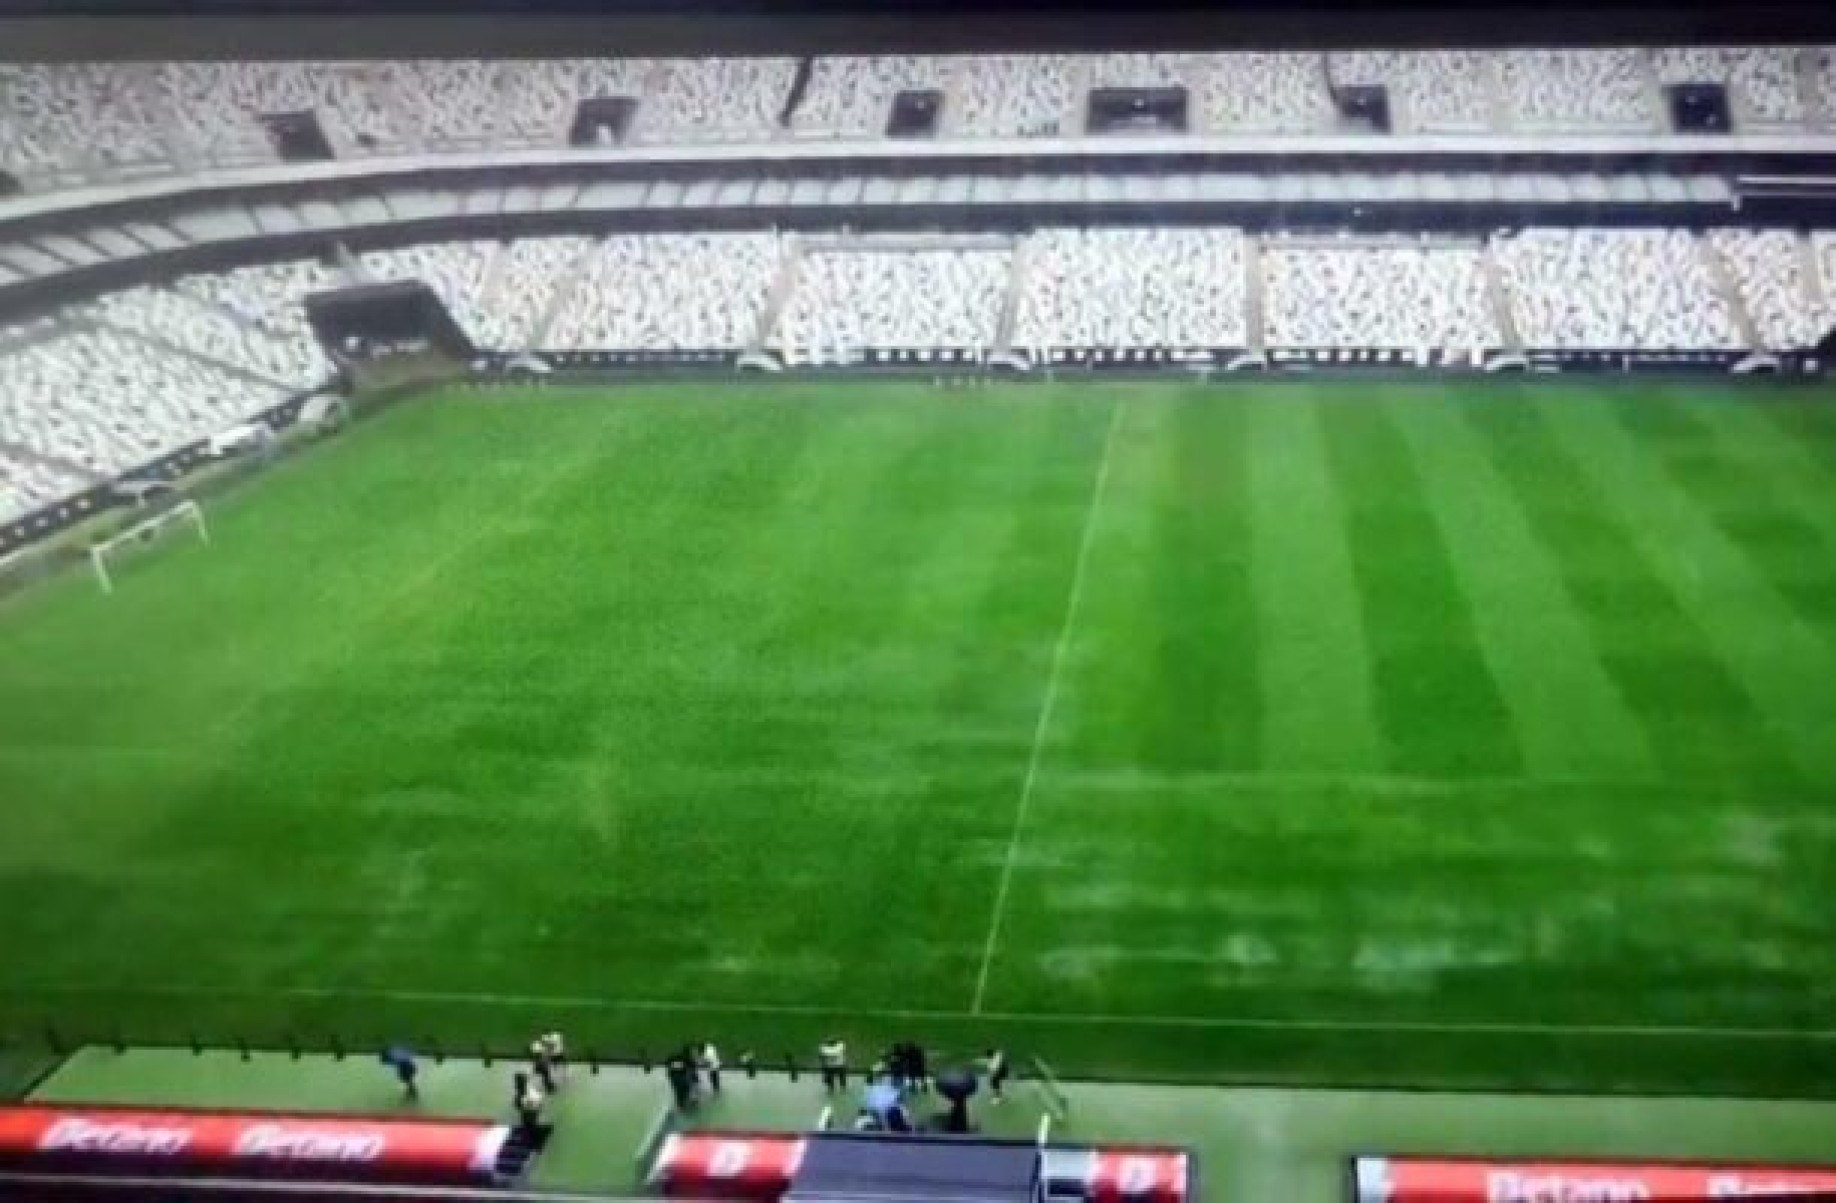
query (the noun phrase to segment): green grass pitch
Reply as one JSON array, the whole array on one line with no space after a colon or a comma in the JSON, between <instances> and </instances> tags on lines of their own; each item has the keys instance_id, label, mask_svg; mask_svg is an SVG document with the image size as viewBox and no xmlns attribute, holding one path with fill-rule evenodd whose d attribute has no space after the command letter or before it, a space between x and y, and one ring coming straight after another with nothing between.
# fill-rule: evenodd
<instances>
[{"instance_id":1,"label":"green grass pitch","mask_svg":"<svg viewBox=\"0 0 1836 1203\"><path fill-rule=\"evenodd\" d=\"M181 536L123 567L112 597L76 572L0 604L0 1029L133 1038L509 1041L552 1022L586 1046L627 1053L706 1032L773 1057L839 1029L859 1046L907 1033L956 1050L996 1041L1045 1055L1064 1073L1836 1095L1836 407L1826 394L1773 388L1325 382L1229 386L1034 384L961 391L902 383L707 385L430 396L395 408L211 505L212 544Z\"/></svg>"}]
</instances>

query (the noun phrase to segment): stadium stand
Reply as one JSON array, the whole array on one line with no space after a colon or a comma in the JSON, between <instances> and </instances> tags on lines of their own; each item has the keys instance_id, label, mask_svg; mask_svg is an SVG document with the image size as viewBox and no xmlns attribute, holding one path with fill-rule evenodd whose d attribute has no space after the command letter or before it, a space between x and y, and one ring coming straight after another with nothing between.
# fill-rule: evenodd
<instances>
[{"instance_id":1,"label":"stadium stand","mask_svg":"<svg viewBox=\"0 0 1836 1203\"><path fill-rule=\"evenodd\" d=\"M30 457L28 449L0 457L0 520L7 520L60 500L86 487L92 481L83 474L61 469Z\"/></svg>"},{"instance_id":2,"label":"stadium stand","mask_svg":"<svg viewBox=\"0 0 1836 1203\"><path fill-rule=\"evenodd\" d=\"M173 287L203 302L217 305L236 317L260 327L276 337L312 343L301 304L302 298L312 292L334 287L342 282L336 273L316 260L294 260L238 268L225 273L192 275L180 278Z\"/></svg>"},{"instance_id":3,"label":"stadium stand","mask_svg":"<svg viewBox=\"0 0 1836 1203\"><path fill-rule=\"evenodd\" d=\"M1691 234L1675 230L1532 229L1494 241L1494 252L1505 275L1518 325L1529 346L1572 349L1642 349L1649 350L1735 348L1741 344L1730 308L1717 291Z\"/></svg>"},{"instance_id":4,"label":"stadium stand","mask_svg":"<svg viewBox=\"0 0 1836 1203\"><path fill-rule=\"evenodd\" d=\"M496 332L488 289L502 244L488 240L420 245L361 254L359 261L366 273L374 280L418 279L428 284L475 343L491 344L485 339L486 332Z\"/></svg>"},{"instance_id":5,"label":"stadium stand","mask_svg":"<svg viewBox=\"0 0 1836 1203\"><path fill-rule=\"evenodd\" d=\"M1655 78L1644 69L1648 61L1642 52L1631 50L1520 50L1501 53L1496 60L1505 112L1513 127L1529 130L1650 130L1659 119Z\"/></svg>"},{"instance_id":6,"label":"stadium stand","mask_svg":"<svg viewBox=\"0 0 1836 1203\"><path fill-rule=\"evenodd\" d=\"M404 150L410 144L401 115L388 101L388 69L380 64L301 63L174 63L159 68L159 96L150 111L181 133L186 147L186 162L217 164L274 160L278 153L262 116L295 113L315 113L336 154L348 156Z\"/></svg>"},{"instance_id":7,"label":"stadium stand","mask_svg":"<svg viewBox=\"0 0 1836 1203\"><path fill-rule=\"evenodd\" d=\"M1016 318L1013 345L1025 349L1238 346L1245 342L1244 236L1240 230L1222 227L1205 229L1045 229L1029 239L1026 276Z\"/></svg>"},{"instance_id":8,"label":"stadium stand","mask_svg":"<svg viewBox=\"0 0 1836 1203\"><path fill-rule=\"evenodd\" d=\"M649 72L650 86L637 116L640 137L654 141L743 141L771 136L779 130L779 120L796 68L795 60L786 58L761 59L682 59L661 61Z\"/></svg>"},{"instance_id":9,"label":"stadium stand","mask_svg":"<svg viewBox=\"0 0 1836 1203\"><path fill-rule=\"evenodd\" d=\"M1836 278L1836 234L1776 230L1530 229L1478 240L1257 235L1231 227L1049 228L1016 238L850 236L796 240L772 232L545 237L445 242L366 252L355 261L356 278L425 280L481 348L733 352L756 345L765 319L776 315L765 343L791 360L848 358L869 350L978 353L1011 347L1040 358L1064 348L1118 351L1249 346L1252 321L1271 347L1488 350L1512 343L1558 350L1697 350L1755 348L1805 347L1830 328L1826 282ZM342 268L295 259L117 291L30 327L0 332L0 517L11 518L199 439L320 381L329 366L303 318L306 294L353 281ZM1488 288L1488 254L1502 288Z\"/></svg>"},{"instance_id":10,"label":"stadium stand","mask_svg":"<svg viewBox=\"0 0 1836 1203\"><path fill-rule=\"evenodd\" d=\"M482 285L487 297L475 305L461 306L455 315L469 314L468 332L478 345L502 350L523 350L533 346L544 318L551 312L558 282L573 271L594 244L588 237L566 236L517 240L504 246L494 268L495 277Z\"/></svg>"},{"instance_id":11,"label":"stadium stand","mask_svg":"<svg viewBox=\"0 0 1836 1203\"><path fill-rule=\"evenodd\" d=\"M795 237L772 232L453 239L321 261L298 259L149 282L69 304L49 330L0 332L0 518L15 515L133 467L323 380L331 368L303 316L306 294L362 280L425 280L478 347L498 351L779 351L788 359L852 357L863 351L962 352L1224 348L1786 351L1812 345L1835 321L1836 234L1730 228L1692 234L1654 218L1647 228L1530 228L1481 239L1256 235L1234 227L1051 227L997 237ZM1099 90L1165 93L1198 134L1321 133L1343 128L1345 90L1382 90L1402 133L1663 132L1674 119L1671 90L1725 91L1734 124L1771 130L1836 129L1836 49L1756 46L1658 49L935 56L488 61L0 64L0 168L38 191L136 175L320 156L288 141L314 126L337 157L558 145L618 136L654 144L877 137L930 131L943 138L1036 137L1084 133ZM629 127L578 129L585 101L633 103ZM902 95L937 101L935 126L897 127ZM1165 121L1120 122L1123 131L1168 129Z\"/></svg>"},{"instance_id":12,"label":"stadium stand","mask_svg":"<svg viewBox=\"0 0 1836 1203\"><path fill-rule=\"evenodd\" d=\"M1738 123L1801 127L1809 118L1795 50L1781 47L1725 48L1696 47L1659 49L1652 56L1659 80L1666 86L1716 82L1727 89Z\"/></svg>"},{"instance_id":13,"label":"stadium stand","mask_svg":"<svg viewBox=\"0 0 1836 1203\"><path fill-rule=\"evenodd\" d=\"M1826 47L1805 52L1814 59L1806 73L1807 89L1816 99L1810 115L1811 123L1820 128L1836 128L1836 48Z\"/></svg>"},{"instance_id":14,"label":"stadium stand","mask_svg":"<svg viewBox=\"0 0 1836 1203\"><path fill-rule=\"evenodd\" d=\"M1836 288L1836 232L1817 232L1810 235L1810 243L1820 278L1822 299L1824 308L1820 317L1827 317L1832 308L1836 308L1836 294L1831 291Z\"/></svg>"},{"instance_id":15,"label":"stadium stand","mask_svg":"<svg viewBox=\"0 0 1836 1203\"><path fill-rule=\"evenodd\" d=\"M1329 129L1334 114L1321 55L1296 53L1249 53L1214 57L1201 76L1197 92L1200 127L1208 132L1307 133Z\"/></svg>"},{"instance_id":16,"label":"stadium stand","mask_svg":"<svg viewBox=\"0 0 1836 1203\"><path fill-rule=\"evenodd\" d=\"M132 174L141 171L169 169L176 155L140 98L151 84L153 69L138 66L73 64L56 66L0 64L0 111L8 115L0 124L0 166L29 182L65 183L96 175Z\"/></svg>"},{"instance_id":17,"label":"stadium stand","mask_svg":"<svg viewBox=\"0 0 1836 1203\"><path fill-rule=\"evenodd\" d=\"M956 60L939 57L906 56L902 57L837 57L817 59L813 65L809 87L795 114L792 125L798 134L874 138L886 133L891 107L899 93L907 91L949 91L955 74Z\"/></svg>"},{"instance_id":18,"label":"stadium stand","mask_svg":"<svg viewBox=\"0 0 1836 1203\"><path fill-rule=\"evenodd\" d=\"M621 99L635 103L632 137L653 144L762 140L780 135L885 137L892 103L901 92L935 92L941 100L939 136L1042 136L1081 133L1091 89L1176 89L1190 98L1192 131L1206 134L1327 132L1336 128L1335 91L1361 86L1386 89L1398 132L1654 132L1667 128L1665 89L1707 85L1725 89L1736 125L1767 130L1829 128L1836 119L1836 53L1825 47L1662 48L1657 49L1372 52L832 57L813 59L806 89L792 105L799 64L791 58L621 59L483 61L58 64L0 64L0 167L39 191L107 178L316 156L287 148L283 127L300 120L317 126L335 156L567 145L581 102Z\"/></svg>"},{"instance_id":19,"label":"stadium stand","mask_svg":"<svg viewBox=\"0 0 1836 1203\"><path fill-rule=\"evenodd\" d=\"M1306 348L1497 348L1503 340L1486 293L1479 245L1422 244L1412 246L1377 242L1334 245L1315 242L1290 244L1274 239L1264 249L1262 263L1265 276L1267 334L1270 344Z\"/></svg>"},{"instance_id":20,"label":"stadium stand","mask_svg":"<svg viewBox=\"0 0 1836 1203\"><path fill-rule=\"evenodd\" d=\"M946 130L966 136L1048 136L1071 132L1076 122L1077 94L1073 59L1068 56L991 56L960 60L956 77L957 97L961 112L953 122L946 119Z\"/></svg>"},{"instance_id":21,"label":"stadium stand","mask_svg":"<svg viewBox=\"0 0 1836 1203\"><path fill-rule=\"evenodd\" d=\"M1089 88L1134 88L1191 87L1203 69L1207 59L1218 57L1188 54L1148 53L1118 53L1091 58L1088 65L1087 84Z\"/></svg>"},{"instance_id":22,"label":"stadium stand","mask_svg":"<svg viewBox=\"0 0 1836 1203\"><path fill-rule=\"evenodd\" d=\"M846 357L871 349L986 351L994 342L1010 269L1010 252L990 249L927 249L893 250L847 249L812 251L803 258L796 287L772 337L772 344L787 351Z\"/></svg>"},{"instance_id":23,"label":"stadium stand","mask_svg":"<svg viewBox=\"0 0 1836 1203\"><path fill-rule=\"evenodd\" d=\"M772 233L694 235L616 236L600 241L565 288L552 325L535 339L544 348L631 349L636 350L739 349L750 339L759 309L776 274L781 240Z\"/></svg>"},{"instance_id":24,"label":"stadium stand","mask_svg":"<svg viewBox=\"0 0 1836 1203\"><path fill-rule=\"evenodd\" d=\"M994 348L1010 291L1014 294L1011 342L1021 349L1243 346L1247 338L1247 273L1259 269L1268 343L1290 347L1497 348L1502 336L1477 242L1269 236L1252 258L1249 238L1237 228L1040 229L1010 249L860 240L807 245L769 345L795 353ZM343 280L338 270L302 259L117 291L64 315L67 329L53 339L0 352L9 415L0 438L115 473L320 379L328 366L303 319L301 298ZM786 239L763 233L451 242L367 252L358 261L368 278L426 280L481 347L737 351L749 344L786 260ZM1762 347L1783 351L1813 342L1832 321L1819 279L1836 278L1836 235L1727 228L1699 237L1676 229L1543 229L1496 237L1491 245L1517 326L1528 346L1565 349L1693 349L1742 347L1738 314L1716 282L1709 251L1720 257ZM14 511L78 482L7 466L7 500ZM105 379L83 373L70 357L109 368Z\"/></svg>"},{"instance_id":25,"label":"stadium stand","mask_svg":"<svg viewBox=\"0 0 1836 1203\"><path fill-rule=\"evenodd\" d=\"M275 336L259 325L232 317L230 313L185 293L158 287L143 287L105 295L85 312L94 321L208 360L284 388L304 387L323 375L325 360L311 338Z\"/></svg>"},{"instance_id":26,"label":"stadium stand","mask_svg":"<svg viewBox=\"0 0 1836 1203\"><path fill-rule=\"evenodd\" d=\"M1819 298L1806 271L1806 246L1801 236L1789 231L1713 230L1709 236L1730 267L1765 348L1778 351L1808 345L1831 327L1832 315Z\"/></svg>"},{"instance_id":27,"label":"stadium stand","mask_svg":"<svg viewBox=\"0 0 1836 1203\"><path fill-rule=\"evenodd\" d=\"M1336 87L1381 86L1388 89L1394 110L1394 129L1406 133L1480 133L1495 126L1497 104L1487 56L1476 51L1414 52L1353 52L1332 54L1329 61L1330 78Z\"/></svg>"},{"instance_id":28,"label":"stadium stand","mask_svg":"<svg viewBox=\"0 0 1836 1203\"><path fill-rule=\"evenodd\" d=\"M411 125L424 140L435 146L487 145L492 146L556 145L565 141L579 101L641 92L648 63L615 60L525 61L473 61L400 64L392 67L390 78Z\"/></svg>"},{"instance_id":29,"label":"stadium stand","mask_svg":"<svg viewBox=\"0 0 1836 1203\"><path fill-rule=\"evenodd\" d=\"M98 474L122 473L282 400L285 390L236 375L230 370L146 344L124 333L105 329L84 329L74 322L70 334L0 357L0 438L43 456L70 460Z\"/></svg>"}]
</instances>

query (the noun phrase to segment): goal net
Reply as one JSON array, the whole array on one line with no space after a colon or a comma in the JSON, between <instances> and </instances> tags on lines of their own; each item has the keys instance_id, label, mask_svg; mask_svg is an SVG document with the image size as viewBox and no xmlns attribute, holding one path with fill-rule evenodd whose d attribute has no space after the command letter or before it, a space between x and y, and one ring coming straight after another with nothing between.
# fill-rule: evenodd
<instances>
[{"instance_id":1,"label":"goal net","mask_svg":"<svg viewBox=\"0 0 1836 1203\"><path fill-rule=\"evenodd\" d=\"M113 593L115 581L110 568L123 557L160 540L172 531L193 530L201 542L209 543L209 535L203 512L195 501L183 500L172 504L135 522L124 529L92 545L89 551L89 558L97 579L105 593Z\"/></svg>"}]
</instances>

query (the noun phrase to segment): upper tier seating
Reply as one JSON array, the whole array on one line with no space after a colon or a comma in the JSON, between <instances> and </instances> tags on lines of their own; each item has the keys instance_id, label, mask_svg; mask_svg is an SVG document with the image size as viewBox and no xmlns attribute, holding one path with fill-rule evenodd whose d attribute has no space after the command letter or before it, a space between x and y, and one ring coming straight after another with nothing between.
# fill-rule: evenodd
<instances>
[{"instance_id":1,"label":"upper tier seating","mask_svg":"<svg viewBox=\"0 0 1836 1203\"><path fill-rule=\"evenodd\" d=\"M1643 68L1641 52L1629 50L1526 50L1503 52L1496 61L1505 114L1514 127L1527 130L1599 128L1637 130L1655 129L1660 116L1655 92Z\"/></svg>"},{"instance_id":2,"label":"upper tier seating","mask_svg":"<svg viewBox=\"0 0 1836 1203\"><path fill-rule=\"evenodd\" d=\"M807 91L793 118L793 128L798 134L855 137L877 137L885 134L894 99L901 91L943 91L950 86L956 60L940 57L901 56L897 57L827 57L816 60Z\"/></svg>"},{"instance_id":3,"label":"upper tier seating","mask_svg":"<svg viewBox=\"0 0 1836 1203\"><path fill-rule=\"evenodd\" d=\"M1179 88L1188 93L1190 130L1201 134L1314 133L1335 129L1334 87L1381 84L1389 89L1394 128L1400 132L1657 132L1667 126L1661 89L1668 84L1719 82L1729 89L1736 122L1758 129L1828 129L1836 119L1836 56L1829 49L1723 48L1560 50L829 57L815 59L806 91L783 127L798 64L790 58L478 60L0 65L0 166L36 189L100 178L274 161L278 152L266 118L313 113L338 157L430 151L565 145L580 101L620 97L637 103L629 138L642 143L766 141L787 136L884 137L893 97L910 89L943 93L939 132L944 137L1026 137L1079 134L1092 88Z\"/></svg>"},{"instance_id":4,"label":"upper tier seating","mask_svg":"<svg viewBox=\"0 0 1836 1203\"><path fill-rule=\"evenodd\" d=\"M955 69L957 112L944 115L944 127L952 133L969 137L992 136L1010 137L1055 136L1072 133L1079 125L1075 61L1066 55L973 57L958 60Z\"/></svg>"},{"instance_id":5,"label":"upper tier seating","mask_svg":"<svg viewBox=\"0 0 1836 1203\"><path fill-rule=\"evenodd\" d=\"M1737 127L1744 125L1802 126L1809 117L1799 76L1794 48L1771 47L1765 48L1707 48L1665 49L1654 52L1654 63L1660 79L1666 85L1708 82L1719 82L1727 88Z\"/></svg>"},{"instance_id":6,"label":"upper tier seating","mask_svg":"<svg viewBox=\"0 0 1836 1203\"><path fill-rule=\"evenodd\" d=\"M392 64L385 77L399 108L420 140L435 145L559 145L565 142L580 100L641 94L652 64L636 60L510 60L417 62Z\"/></svg>"},{"instance_id":7,"label":"upper tier seating","mask_svg":"<svg viewBox=\"0 0 1836 1203\"><path fill-rule=\"evenodd\" d=\"M1491 57L1474 51L1413 52L1356 52L1332 54L1329 64L1335 86L1387 85L1395 131L1418 133L1482 132L1496 125Z\"/></svg>"},{"instance_id":8,"label":"upper tier seating","mask_svg":"<svg viewBox=\"0 0 1836 1203\"><path fill-rule=\"evenodd\" d=\"M1198 82L1196 105L1201 130L1212 133L1268 133L1289 134L1321 132L1330 128L1335 117L1322 56L1314 53L1254 53L1214 56Z\"/></svg>"},{"instance_id":9,"label":"upper tier seating","mask_svg":"<svg viewBox=\"0 0 1836 1203\"><path fill-rule=\"evenodd\" d=\"M786 58L760 59L678 59L659 62L648 72L649 86L637 116L639 135L646 140L666 142L703 141L734 142L768 139L780 131L779 121L796 69L795 60Z\"/></svg>"}]
</instances>

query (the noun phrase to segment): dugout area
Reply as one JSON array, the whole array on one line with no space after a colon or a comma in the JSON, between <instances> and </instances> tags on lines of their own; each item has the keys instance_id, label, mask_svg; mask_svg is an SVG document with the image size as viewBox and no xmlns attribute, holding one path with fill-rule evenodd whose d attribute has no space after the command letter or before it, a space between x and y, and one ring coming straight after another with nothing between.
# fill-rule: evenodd
<instances>
[{"instance_id":1,"label":"dugout area","mask_svg":"<svg viewBox=\"0 0 1836 1203\"><path fill-rule=\"evenodd\" d=\"M1197 1200L1281 1200L1285 1203L1351 1203L1351 1158L1373 1152L1471 1156L1829 1164L1836 1103L1459 1093L1216 1088L1081 1082L1062 1083L1068 1108L1052 1126L1053 1141L1185 1146L1195 1155ZM216 1050L89 1047L75 1051L30 1091L30 1101L482 1119L505 1119L512 1063L455 1058L423 1067L420 1103L404 1103L394 1079L371 1058ZM661 1074L628 1066L575 1067L549 1109L553 1135L525 1184L532 1189L614 1193L642 1192L646 1147L669 1092ZM762 1071L755 1077L726 1073L723 1095L683 1122L680 1130L809 1132L830 1105L841 1115L859 1098L858 1085L841 1098L827 1097L815 1075ZM983 1135L1031 1140L1049 1106L1033 1084L1022 1078L1002 1107L978 1102L972 1113Z\"/></svg>"}]
</instances>

